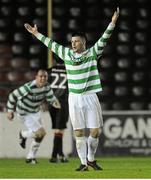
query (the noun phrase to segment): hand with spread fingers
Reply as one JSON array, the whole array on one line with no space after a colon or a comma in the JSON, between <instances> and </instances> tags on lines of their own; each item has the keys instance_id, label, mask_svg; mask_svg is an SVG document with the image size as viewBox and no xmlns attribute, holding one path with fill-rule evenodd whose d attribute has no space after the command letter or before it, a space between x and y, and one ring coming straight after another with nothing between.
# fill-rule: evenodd
<instances>
[{"instance_id":1,"label":"hand with spread fingers","mask_svg":"<svg viewBox=\"0 0 151 180\"><path fill-rule=\"evenodd\" d=\"M25 22L24 26L27 30L29 32L34 35L35 35L39 32L38 31L36 23L33 28L30 24L26 23Z\"/></svg>"},{"instance_id":2,"label":"hand with spread fingers","mask_svg":"<svg viewBox=\"0 0 151 180\"><path fill-rule=\"evenodd\" d=\"M117 9L114 13L112 17L112 23L115 24L116 24L116 22L119 16L119 7L117 7Z\"/></svg>"}]
</instances>

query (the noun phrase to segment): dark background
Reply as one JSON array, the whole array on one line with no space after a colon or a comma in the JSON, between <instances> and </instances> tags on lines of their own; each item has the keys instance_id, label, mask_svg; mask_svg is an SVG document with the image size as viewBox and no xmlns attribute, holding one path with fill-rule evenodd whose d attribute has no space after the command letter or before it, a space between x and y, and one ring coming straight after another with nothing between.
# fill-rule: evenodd
<instances>
[{"instance_id":1,"label":"dark background","mask_svg":"<svg viewBox=\"0 0 151 180\"><path fill-rule=\"evenodd\" d=\"M105 49L102 57L98 62L103 88L103 92L99 93L99 97L103 110L151 110L151 87L150 82L151 78L150 65L151 38L150 35L151 23L150 0L119 0L121 1L111 0L52 0L52 38L62 45L70 46L70 39L72 32L78 30L86 32L88 40L88 47L92 46L102 34L108 25L117 6L120 8L120 15L115 29ZM8 93L13 89L34 78L35 71L40 68L47 68L47 48L41 43L27 32L24 27L24 23L28 22L32 25L36 23L40 32L43 34L47 35L48 22L47 17L47 0L0 0L0 110L5 112L5 109ZM55 55L54 58L54 62L61 62Z\"/></svg>"}]
</instances>

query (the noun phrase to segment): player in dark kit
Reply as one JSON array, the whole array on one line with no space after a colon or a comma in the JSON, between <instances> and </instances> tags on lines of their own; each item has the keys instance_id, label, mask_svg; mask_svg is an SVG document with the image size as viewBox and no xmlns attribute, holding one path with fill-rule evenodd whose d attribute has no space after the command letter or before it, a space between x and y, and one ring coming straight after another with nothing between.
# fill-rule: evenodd
<instances>
[{"instance_id":1,"label":"player in dark kit","mask_svg":"<svg viewBox=\"0 0 151 180\"><path fill-rule=\"evenodd\" d=\"M69 115L68 110L68 95L67 80L66 76L65 67L63 64L57 64L57 65L49 69L48 68L48 73L49 77L48 80L51 85L51 87L53 90L55 95L58 99L59 100L61 105L61 109L59 110L48 105L48 109L52 120L52 129L54 129L54 133L53 148L52 155L50 161L50 162L55 163L60 161L61 162L68 162L68 160L65 156L63 152L63 141L64 129L66 129L66 125L68 120Z\"/></svg>"}]
</instances>

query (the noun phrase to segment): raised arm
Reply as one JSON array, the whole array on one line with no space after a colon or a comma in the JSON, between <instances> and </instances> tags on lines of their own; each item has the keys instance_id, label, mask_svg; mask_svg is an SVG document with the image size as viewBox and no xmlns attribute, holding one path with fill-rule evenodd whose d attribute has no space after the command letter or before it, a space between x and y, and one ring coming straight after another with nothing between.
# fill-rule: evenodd
<instances>
[{"instance_id":1,"label":"raised arm","mask_svg":"<svg viewBox=\"0 0 151 180\"><path fill-rule=\"evenodd\" d=\"M39 34L38 29L36 23L33 27L27 23L24 24L24 25L28 32L30 32L32 34L43 43L53 52L60 58L63 60L65 60L69 53L70 49L61 45L58 43L47 37L46 37L40 33Z\"/></svg>"},{"instance_id":2,"label":"raised arm","mask_svg":"<svg viewBox=\"0 0 151 180\"><path fill-rule=\"evenodd\" d=\"M101 37L95 44L92 48L95 52L97 55L98 56L102 55L102 54L104 47L105 46L113 31L116 23L119 16L119 6L116 11L114 13L112 17L112 19L110 23L105 31Z\"/></svg>"}]
</instances>

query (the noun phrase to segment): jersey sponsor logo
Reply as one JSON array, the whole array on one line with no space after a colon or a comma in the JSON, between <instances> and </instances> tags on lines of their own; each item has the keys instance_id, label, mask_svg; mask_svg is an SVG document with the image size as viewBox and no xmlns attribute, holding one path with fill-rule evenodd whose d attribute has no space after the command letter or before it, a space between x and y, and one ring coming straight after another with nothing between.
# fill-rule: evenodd
<instances>
[{"instance_id":1,"label":"jersey sponsor logo","mask_svg":"<svg viewBox=\"0 0 151 180\"><path fill-rule=\"evenodd\" d=\"M33 93L29 93L28 96L29 99L34 101L39 100L45 99L45 95L47 94L41 94Z\"/></svg>"}]
</instances>

